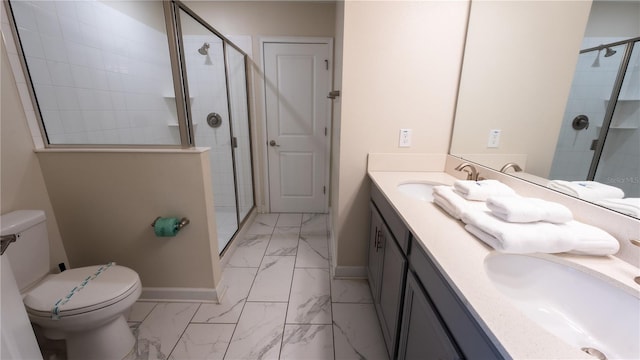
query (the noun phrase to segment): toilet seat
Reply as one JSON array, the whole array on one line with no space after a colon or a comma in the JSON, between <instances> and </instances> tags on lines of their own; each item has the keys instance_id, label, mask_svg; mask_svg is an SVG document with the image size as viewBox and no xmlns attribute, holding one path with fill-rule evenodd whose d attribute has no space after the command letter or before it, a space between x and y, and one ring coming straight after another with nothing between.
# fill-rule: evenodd
<instances>
[{"instance_id":1,"label":"toilet seat","mask_svg":"<svg viewBox=\"0 0 640 360\"><path fill-rule=\"evenodd\" d=\"M51 319L53 314L52 310L60 300L69 297L62 305L58 306L57 319L87 313L111 306L125 299L138 290L140 286L140 280L138 274L132 270L123 266L115 265L105 265L101 266L91 266L67 270L61 273L46 277L24 296L24 303L29 316ZM87 282L84 286L80 286L83 282Z\"/></svg>"}]
</instances>

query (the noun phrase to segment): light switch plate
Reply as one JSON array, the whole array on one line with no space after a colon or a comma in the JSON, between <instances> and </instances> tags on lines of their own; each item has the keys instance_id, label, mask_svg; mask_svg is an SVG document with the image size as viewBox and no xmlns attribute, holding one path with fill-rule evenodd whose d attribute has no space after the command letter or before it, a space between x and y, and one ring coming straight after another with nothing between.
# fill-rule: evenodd
<instances>
[{"instance_id":1,"label":"light switch plate","mask_svg":"<svg viewBox=\"0 0 640 360\"><path fill-rule=\"evenodd\" d=\"M400 129L399 142L399 147L410 147L411 145L411 140L412 130L410 129Z\"/></svg>"},{"instance_id":2,"label":"light switch plate","mask_svg":"<svg viewBox=\"0 0 640 360\"><path fill-rule=\"evenodd\" d=\"M498 148L499 146L500 137L501 131L500 129L491 129L489 133L488 143L487 147L490 148Z\"/></svg>"}]
</instances>

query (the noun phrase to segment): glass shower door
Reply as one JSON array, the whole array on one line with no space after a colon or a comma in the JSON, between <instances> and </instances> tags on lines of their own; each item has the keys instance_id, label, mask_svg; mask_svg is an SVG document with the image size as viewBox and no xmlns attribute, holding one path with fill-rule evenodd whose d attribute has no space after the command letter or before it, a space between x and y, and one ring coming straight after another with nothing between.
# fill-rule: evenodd
<instances>
[{"instance_id":1,"label":"glass shower door","mask_svg":"<svg viewBox=\"0 0 640 360\"><path fill-rule=\"evenodd\" d=\"M238 216L241 223L254 206L252 165L249 120L246 81L246 69L245 58L243 54L231 46L227 46L226 49L229 89L229 100L234 141L235 172L237 184L238 206Z\"/></svg>"},{"instance_id":2,"label":"glass shower door","mask_svg":"<svg viewBox=\"0 0 640 360\"><path fill-rule=\"evenodd\" d=\"M606 139L601 156L598 162L594 180L620 188L624 191L626 197L636 198L640 197L640 163L637 158L640 153L640 44L635 42L624 77L619 95L616 102L610 125L607 130Z\"/></svg>"},{"instance_id":3,"label":"glass shower door","mask_svg":"<svg viewBox=\"0 0 640 360\"><path fill-rule=\"evenodd\" d=\"M591 163L594 155L593 140L598 139L606 113L607 107L621 62L624 51L624 45L610 48L616 52L609 56L602 50L593 50L580 54L577 65L558 140L549 178L563 180L587 180Z\"/></svg>"},{"instance_id":4,"label":"glass shower door","mask_svg":"<svg viewBox=\"0 0 640 360\"><path fill-rule=\"evenodd\" d=\"M228 104L224 49L223 40L182 9L178 13L182 35L181 39L187 76L190 116L196 146L211 148L209 154L219 249L221 253L238 229L237 207L234 177L230 115Z\"/></svg>"}]
</instances>

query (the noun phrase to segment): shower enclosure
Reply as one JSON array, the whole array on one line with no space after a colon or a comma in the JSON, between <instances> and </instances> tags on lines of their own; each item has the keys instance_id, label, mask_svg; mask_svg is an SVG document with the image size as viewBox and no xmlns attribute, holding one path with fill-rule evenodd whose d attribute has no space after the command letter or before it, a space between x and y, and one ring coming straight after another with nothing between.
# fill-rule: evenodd
<instances>
[{"instance_id":1,"label":"shower enclosure","mask_svg":"<svg viewBox=\"0 0 640 360\"><path fill-rule=\"evenodd\" d=\"M622 40L608 39L613 41L581 50L580 54L550 174L550 179L577 180L593 180L621 188L627 197L640 197L640 164L638 160L640 150L640 37Z\"/></svg>"},{"instance_id":2,"label":"shower enclosure","mask_svg":"<svg viewBox=\"0 0 640 360\"><path fill-rule=\"evenodd\" d=\"M254 206L254 201L246 70L247 55L179 1L5 1L22 56L21 61L28 77L29 89L46 147L183 148L208 147L219 247L221 254Z\"/></svg>"}]
</instances>

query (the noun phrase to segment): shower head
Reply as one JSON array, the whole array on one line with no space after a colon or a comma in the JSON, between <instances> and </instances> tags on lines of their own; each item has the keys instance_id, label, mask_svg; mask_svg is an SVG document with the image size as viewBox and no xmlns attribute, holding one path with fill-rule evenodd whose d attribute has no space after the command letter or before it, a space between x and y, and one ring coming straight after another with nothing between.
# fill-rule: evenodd
<instances>
[{"instance_id":1,"label":"shower head","mask_svg":"<svg viewBox=\"0 0 640 360\"><path fill-rule=\"evenodd\" d=\"M208 42L207 44L206 41L198 50L198 52L202 55L206 55L208 54L208 50L210 46Z\"/></svg>"},{"instance_id":2,"label":"shower head","mask_svg":"<svg viewBox=\"0 0 640 360\"><path fill-rule=\"evenodd\" d=\"M606 51L604 57L609 57L615 54L616 52L617 51L610 49L612 48L606 47Z\"/></svg>"}]
</instances>

